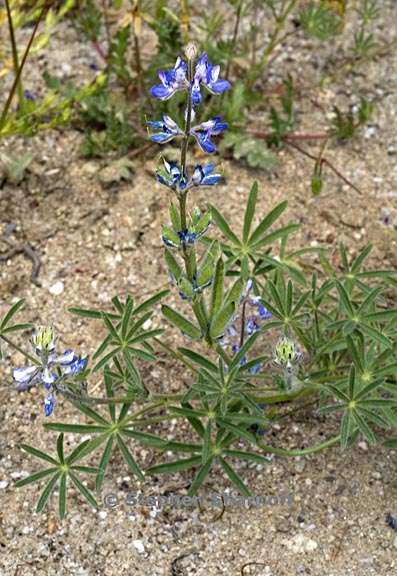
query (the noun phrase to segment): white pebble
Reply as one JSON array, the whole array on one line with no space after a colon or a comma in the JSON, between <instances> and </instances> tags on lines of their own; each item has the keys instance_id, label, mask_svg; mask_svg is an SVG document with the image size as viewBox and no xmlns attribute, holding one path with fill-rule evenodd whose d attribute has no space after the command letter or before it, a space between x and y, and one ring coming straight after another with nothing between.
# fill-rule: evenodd
<instances>
[{"instance_id":1,"label":"white pebble","mask_svg":"<svg viewBox=\"0 0 397 576\"><path fill-rule=\"evenodd\" d=\"M140 540L134 540L133 542L133 546L135 547L139 554L143 554L145 552L145 548L143 542Z\"/></svg>"},{"instance_id":2,"label":"white pebble","mask_svg":"<svg viewBox=\"0 0 397 576\"><path fill-rule=\"evenodd\" d=\"M0 489L4 489L7 488L8 484L9 484L7 480L4 480L0 481Z\"/></svg>"},{"instance_id":3,"label":"white pebble","mask_svg":"<svg viewBox=\"0 0 397 576\"><path fill-rule=\"evenodd\" d=\"M102 520L106 519L107 515L107 512L103 510L98 513L99 518Z\"/></svg>"},{"instance_id":4,"label":"white pebble","mask_svg":"<svg viewBox=\"0 0 397 576\"><path fill-rule=\"evenodd\" d=\"M56 296L62 294L64 290L64 283L61 281L59 281L57 282L51 286L50 285L49 291L51 294Z\"/></svg>"}]
</instances>

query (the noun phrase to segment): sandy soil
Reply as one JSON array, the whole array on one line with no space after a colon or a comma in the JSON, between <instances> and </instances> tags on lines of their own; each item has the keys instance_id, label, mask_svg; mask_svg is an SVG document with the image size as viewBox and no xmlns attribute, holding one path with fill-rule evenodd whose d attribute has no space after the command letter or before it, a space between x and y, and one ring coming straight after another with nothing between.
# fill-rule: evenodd
<instances>
[{"instance_id":1,"label":"sandy soil","mask_svg":"<svg viewBox=\"0 0 397 576\"><path fill-rule=\"evenodd\" d=\"M256 495L289 496L290 502L243 510L228 505L224 512L208 503L198 507L154 511L144 506L133 508L126 503L127 492L141 490L145 494L184 493L192 477L187 473L148 480L144 487L128 474L119 453L115 455L103 489L101 511L95 512L71 490L67 519L58 521L54 496L47 511L37 516L34 509L40 486L16 490L13 482L39 468L16 447L21 441L52 451L55 436L42 429L41 390L17 395L11 382L10 367L20 362L20 356L8 351L1 367L0 408L0 574L5 576L56 575L89 576L242 575L261 576L384 576L397 574L397 534L385 524L386 512L397 512L396 453L361 443L356 451L341 452L338 447L310 457L285 460L274 456L268 466L241 464L238 468ZM40 287L30 282L31 262L19 254L0 264L0 315L15 299L26 297L25 317L34 322L55 324L63 344L91 354L101 335L96 328L66 312L69 306L108 306L113 295L130 293L141 300L167 285L159 226L166 217L168 195L151 175L158 159L151 153L133 160L135 172L131 182L103 189L96 175L108 160L85 160L79 155L82 134L72 130L46 133L29 140L11 138L0 145L10 156L32 151L36 157L19 186L6 183L0 191L0 226L16 224L15 239L29 242L41 257ZM397 150L395 127L397 72L395 52L364 65L337 85L316 92L317 109L306 98L299 104L303 130L320 131L334 103L343 106L358 100L357 93L377 100L373 121L350 143L330 145L325 154L361 191L361 195L329 174L323 195L313 199L309 187L312 163L291 149L279 152L279 168L271 175L224 160L225 182L215 190L195 192L198 205L210 200L229 216L236 227L241 225L242 207L254 178L260 183L259 216L285 198L290 202L282 221L301 221L302 227L293 246L322 245L335 252L338 241L345 241L353 255L370 241L375 246L369 263L383 267L397 267L397 231L381 222L384 208L397 215L395 154ZM338 418L319 416L315 411L305 410L282 428L277 425L271 432L272 442L283 447L305 447L338 433ZM159 349L157 365L140 365L148 387L155 390L178 391L190 382L191 376ZM68 39L64 63L78 57L81 66L91 58L86 47L78 43L76 33L66 24L54 38L54 55ZM378 31L392 34L397 15L397 4L390 2L385 4ZM231 492L221 470L209 477L202 495ZM299 63L299 53L294 49L270 81L276 83L288 67L306 70L313 62ZM55 419L71 422L79 418L72 406L60 399ZM143 467L159 456L137 446L132 449ZM174 421L167 434L191 435ZM165 337L171 343L181 341L169 327ZM117 504L110 508L108 494L116 495ZM67 435L67 448L74 446L76 438ZM68 67L60 74L73 75ZM302 51L309 44L301 41Z\"/></svg>"}]
</instances>

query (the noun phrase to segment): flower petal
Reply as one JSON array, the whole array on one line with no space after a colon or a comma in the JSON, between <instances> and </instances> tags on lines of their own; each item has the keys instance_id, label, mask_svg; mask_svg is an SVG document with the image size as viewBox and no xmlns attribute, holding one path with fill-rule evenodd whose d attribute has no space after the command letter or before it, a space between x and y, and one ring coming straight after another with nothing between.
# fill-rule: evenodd
<instances>
[{"instance_id":1,"label":"flower petal","mask_svg":"<svg viewBox=\"0 0 397 576\"><path fill-rule=\"evenodd\" d=\"M15 381L21 384L29 383L37 373L39 369L37 366L31 366L29 367L17 368L13 370L13 376Z\"/></svg>"}]
</instances>

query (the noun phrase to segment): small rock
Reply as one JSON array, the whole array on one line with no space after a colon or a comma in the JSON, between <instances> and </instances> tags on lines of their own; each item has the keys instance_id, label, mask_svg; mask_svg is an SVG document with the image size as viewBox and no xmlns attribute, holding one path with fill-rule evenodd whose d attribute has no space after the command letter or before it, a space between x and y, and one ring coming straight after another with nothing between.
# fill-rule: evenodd
<instances>
[{"instance_id":1,"label":"small rock","mask_svg":"<svg viewBox=\"0 0 397 576\"><path fill-rule=\"evenodd\" d=\"M104 168L98 173L98 177L101 184L104 188L107 188L122 181L131 181L134 173L133 166L132 162L126 158L121 158L121 159L114 161Z\"/></svg>"},{"instance_id":2,"label":"small rock","mask_svg":"<svg viewBox=\"0 0 397 576\"><path fill-rule=\"evenodd\" d=\"M9 484L7 480L4 480L0 481L0 489L4 489L7 488L8 484Z\"/></svg>"},{"instance_id":3,"label":"small rock","mask_svg":"<svg viewBox=\"0 0 397 576\"><path fill-rule=\"evenodd\" d=\"M107 517L107 512L103 510L101 510L98 514L99 518L102 520L106 519Z\"/></svg>"},{"instance_id":4,"label":"small rock","mask_svg":"<svg viewBox=\"0 0 397 576\"><path fill-rule=\"evenodd\" d=\"M358 446L362 451L367 452L368 450L368 444L364 441L362 441L358 443Z\"/></svg>"},{"instance_id":5,"label":"small rock","mask_svg":"<svg viewBox=\"0 0 397 576\"><path fill-rule=\"evenodd\" d=\"M57 296L63 293L64 289L64 283L61 281L56 282L56 283L49 287L49 289L48 289L51 294Z\"/></svg>"},{"instance_id":6,"label":"small rock","mask_svg":"<svg viewBox=\"0 0 397 576\"><path fill-rule=\"evenodd\" d=\"M397 534L394 540L393 545L396 549L397 547Z\"/></svg>"},{"instance_id":7,"label":"small rock","mask_svg":"<svg viewBox=\"0 0 397 576\"><path fill-rule=\"evenodd\" d=\"M293 538L286 542L286 546L294 553L299 553L312 552L318 548L318 543L310 538L307 537L303 534L298 534Z\"/></svg>"},{"instance_id":8,"label":"small rock","mask_svg":"<svg viewBox=\"0 0 397 576\"><path fill-rule=\"evenodd\" d=\"M380 472L376 471L373 471L371 475L373 479L377 480L381 480L382 478L382 476Z\"/></svg>"},{"instance_id":9,"label":"small rock","mask_svg":"<svg viewBox=\"0 0 397 576\"><path fill-rule=\"evenodd\" d=\"M140 540L134 540L133 543L133 545L139 554L144 554L145 552L145 548L143 542Z\"/></svg>"}]
</instances>

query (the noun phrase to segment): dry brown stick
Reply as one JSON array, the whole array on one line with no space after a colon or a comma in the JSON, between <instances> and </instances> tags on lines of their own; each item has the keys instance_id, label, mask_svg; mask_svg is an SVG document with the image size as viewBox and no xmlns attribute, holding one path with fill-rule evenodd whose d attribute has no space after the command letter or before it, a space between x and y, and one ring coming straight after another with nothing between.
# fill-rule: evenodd
<instances>
[{"instance_id":1,"label":"dry brown stick","mask_svg":"<svg viewBox=\"0 0 397 576\"><path fill-rule=\"evenodd\" d=\"M6 261L11 258L17 254L22 253L32 262L31 282L37 286L41 288L41 284L38 278L42 263L39 257L32 247L29 243L22 243L18 244L3 235L0 239L11 247L9 251L4 254L0 254L0 261Z\"/></svg>"},{"instance_id":2,"label":"dry brown stick","mask_svg":"<svg viewBox=\"0 0 397 576\"><path fill-rule=\"evenodd\" d=\"M289 140L289 137L286 136L283 141L298 151L302 154L309 158L313 160L318 164L327 166L331 170L335 173L335 175L339 178L346 184L352 188L361 195L362 191L358 188L341 173L326 157L319 158L311 154L299 146L295 143Z\"/></svg>"},{"instance_id":3,"label":"dry brown stick","mask_svg":"<svg viewBox=\"0 0 397 576\"><path fill-rule=\"evenodd\" d=\"M325 132L323 133L293 133L289 134L282 139L284 140L323 140L329 138L330 135ZM259 138L269 139L272 134L261 131L248 131L248 133L253 135Z\"/></svg>"}]
</instances>

